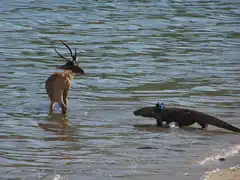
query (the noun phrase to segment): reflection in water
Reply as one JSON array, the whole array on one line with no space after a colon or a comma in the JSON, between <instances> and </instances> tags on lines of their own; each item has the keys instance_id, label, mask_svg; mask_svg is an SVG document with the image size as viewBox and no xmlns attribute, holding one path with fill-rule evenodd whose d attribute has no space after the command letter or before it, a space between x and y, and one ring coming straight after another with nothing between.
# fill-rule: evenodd
<instances>
[{"instance_id":1,"label":"reflection in water","mask_svg":"<svg viewBox=\"0 0 240 180\"><path fill-rule=\"evenodd\" d=\"M134 125L134 128L140 131L146 131L155 132L164 133L171 132L172 130L172 128L166 127L159 127L155 125L149 124L136 124L138 125Z\"/></svg>"},{"instance_id":2,"label":"reflection in water","mask_svg":"<svg viewBox=\"0 0 240 180\"><path fill-rule=\"evenodd\" d=\"M217 129L209 129L211 128L206 129L202 129L198 127L193 126L189 126L183 127L180 128L172 124L171 123L169 127L157 127L156 125L152 124L136 124L138 125L134 125L134 128L140 131L158 132L163 133L170 133L174 131L176 131L180 133L191 133L195 135L198 134L207 136L211 136L223 134L238 134L235 132L233 132L216 128Z\"/></svg>"},{"instance_id":3,"label":"reflection in water","mask_svg":"<svg viewBox=\"0 0 240 180\"><path fill-rule=\"evenodd\" d=\"M0 37L0 85L1 89L0 122L0 174L2 179L36 179L36 173L40 168L49 175L57 169L57 174L67 173L72 175L68 180L81 179L156 179L177 180L198 179L204 169L184 163L196 159L204 159L206 152L239 144L239 136L230 132L216 133L214 126L205 130L186 128L156 128L156 120L148 121L154 126L144 127L133 127L140 119L133 117L133 111L149 103L155 103L160 100L167 105L179 106L196 109L209 113L239 127L239 55L239 6L236 0L223 1L199 0L191 1L187 0L143 1L138 0L124 1L33 1L4 1L0 7L1 30ZM90 73L84 77L75 76L69 98L69 111L67 119L57 114L46 118L49 105L44 83L50 74L56 71L55 67L64 62L56 56L53 48L63 48L60 44L60 39L80 50L79 59L82 66ZM154 146L155 150L136 150L140 147L148 149ZM185 176L183 172L189 172L189 176Z\"/></svg>"},{"instance_id":4,"label":"reflection in water","mask_svg":"<svg viewBox=\"0 0 240 180\"><path fill-rule=\"evenodd\" d=\"M54 132L57 136L58 137L49 137L45 138L45 140L52 141L75 141L73 137L73 134L74 130L70 128L72 127L70 125L69 127L69 122L68 117L60 114L52 114L52 115L48 117L48 119L46 123L38 123L39 127L46 131Z\"/></svg>"}]
</instances>

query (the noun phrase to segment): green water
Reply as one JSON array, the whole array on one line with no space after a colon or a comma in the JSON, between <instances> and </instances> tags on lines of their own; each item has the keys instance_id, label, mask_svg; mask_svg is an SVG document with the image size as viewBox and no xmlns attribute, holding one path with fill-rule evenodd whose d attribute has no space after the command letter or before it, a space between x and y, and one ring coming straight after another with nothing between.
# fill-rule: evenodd
<instances>
[{"instance_id":1,"label":"green water","mask_svg":"<svg viewBox=\"0 0 240 180\"><path fill-rule=\"evenodd\" d=\"M218 117L240 128L240 58L240 2L233 0L202 1L198 0L158 0L88 1L77 1L51 0L47 1L14 0L10 1L0 1L0 89L1 99L0 106L0 169L1 179L39 179L56 173L69 180L88 179L128 179L132 180L143 179L185 180L200 179L204 172L219 167L226 167L240 163L239 151L240 139L238 135L210 126L206 132L190 128L185 129L171 128L167 130L147 126L141 127L142 124L155 124L155 120L134 117L132 112L138 108L154 104L160 101L168 105L197 109ZM65 120L59 113L59 107L55 108L56 115L48 117L49 101L44 88L44 84L49 75L56 71L56 66L65 62L56 55L53 47L66 56L68 52L59 40L65 41L73 48L77 48L80 65L87 72L87 76L75 76L69 98L69 113ZM214 159L200 163L208 157L217 155L223 151L229 152L226 162L220 163ZM157 149L137 149L145 146L149 146Z\"/></svg>"}]
</instances>

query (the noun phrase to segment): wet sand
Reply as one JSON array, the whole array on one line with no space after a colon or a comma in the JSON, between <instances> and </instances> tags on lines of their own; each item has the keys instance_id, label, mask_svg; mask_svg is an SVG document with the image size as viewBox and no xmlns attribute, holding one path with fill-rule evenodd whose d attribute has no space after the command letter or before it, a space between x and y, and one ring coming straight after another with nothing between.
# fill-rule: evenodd
<instances>
[{"instance_id":1,"label":"wet sand","mask_svg":"<svg viewBox=\"0 0 240 180\"><path fill-rule=\"evenodd\" d=\"M226 169L216 170L211 172L206 176L205 180L239 180L240 178L240 166L235 166L237 167L234 167Z\"/></svg>"}]
</instances>

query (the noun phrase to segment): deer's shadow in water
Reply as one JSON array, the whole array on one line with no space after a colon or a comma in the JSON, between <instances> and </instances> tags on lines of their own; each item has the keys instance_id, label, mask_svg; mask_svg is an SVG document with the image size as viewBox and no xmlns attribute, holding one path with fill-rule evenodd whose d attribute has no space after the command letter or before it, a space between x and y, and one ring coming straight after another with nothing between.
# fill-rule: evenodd
<instances>
[{"instance_id":1,"label":"deer's shadow in water","mask_svg":"<svg viewBox=\"0 0 240 180\"><path fill-rule=\"evenodd\" d=\"M45 140L52 141L76 141L78 140L74 138L76 132L76 128L70 125L69 122L68 116L55 113L54 113L50 115L52 116L47 116L45 121L38 122L39 127L45 131L49 132L53 132L56 136L50 136L45 138Z\"/></svg>"}]
</instances>

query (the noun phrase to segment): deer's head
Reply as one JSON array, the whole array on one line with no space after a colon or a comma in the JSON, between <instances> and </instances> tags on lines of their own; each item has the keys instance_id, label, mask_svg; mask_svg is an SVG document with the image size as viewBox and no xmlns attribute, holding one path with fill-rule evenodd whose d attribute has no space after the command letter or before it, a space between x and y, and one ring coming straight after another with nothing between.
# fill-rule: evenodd
<instances>
[{"instance_id":1,"label":"deer's head","mask_svg":"<svg viewBox=\"0 0 240 180\"><path fill-rule=\"evenodd\" d=\"M59 69L68 70L73 72L74 73L84 75L84 70L80 68L79 64L77 60L77 51L75 48L74 56L71 49L67 44L60 40L68 49L70 51L71 59L69 59L60 54L54 47L55 52L59 55L59 56L67 61L65 64L57 67Z\"/></svg>"}]
</instances>

